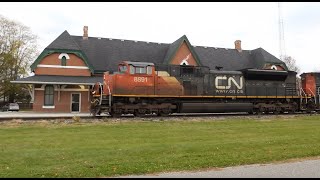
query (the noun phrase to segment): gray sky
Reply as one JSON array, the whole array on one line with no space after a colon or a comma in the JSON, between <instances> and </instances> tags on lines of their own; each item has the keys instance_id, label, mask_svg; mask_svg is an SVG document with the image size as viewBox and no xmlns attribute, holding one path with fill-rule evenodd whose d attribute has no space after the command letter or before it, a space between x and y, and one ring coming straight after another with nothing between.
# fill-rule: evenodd
<instances>
[{"instance_id":1,"label":"gray sky","mask_svg":"<svg viewBox=\"0 0 320 180\"><path fill-rule=\"evenodd\" d=\"M279 37L278 2L243 2L239 3L233 2L203 2L199 3L159 2L136 2L132 3L126 2L87 2L83 3L61 2L0 2L0 14L7 18L21 23L31 28L31 31L39 37L38 41L40 46L39 51L41 51L47 46L66 29L71 35L83 35L83 26L88 25L88 33L90 37L99 37L167 43L172 43L183 35L187 35L191 45L228 48L234 48L234 41L238 39L242 40L242 48L248 50L261 47L279 58ZM320 70L320 59L318 53L320 49L317 45L320 41L320 2L282 2L281 7L284 26L285 53L297 60L297 64L303 72Z\"/></svg>"}]
</instances>

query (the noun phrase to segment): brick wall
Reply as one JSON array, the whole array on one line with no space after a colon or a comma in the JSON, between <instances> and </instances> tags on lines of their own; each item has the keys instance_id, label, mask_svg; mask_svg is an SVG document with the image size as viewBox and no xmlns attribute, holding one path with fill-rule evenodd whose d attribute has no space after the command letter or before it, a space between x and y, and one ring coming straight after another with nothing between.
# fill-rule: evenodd
<instances>
[{"instance_id":1,"label":"brick wall","mask_svg":"<svg viewBox=\"0 0 320 180\"><path fill-rule=\"evenodd\" d=\"M71 112L71 94L74 93L80 93L81 97L81 105L80 112L83 113L89 112L90 103L88 100L88 91L60 91L60 101L58 101L58 91L54 91L54 104L55 108L53 109L47 109L43 108L44 102L44 90L35 90L35 97L33 105L33 111L38 112L56 112L67 113Z\"/></svg>"},{"instance_id":2,"label":"brick wall","mask_svg":"<svg viewBox=\"0 0 320 180\"><path fill-rule=\"evenodd\" d=\"M186 61L187 61L189 65L197 65L197 64L194 57L193 56L187 44L185 43L187 42L183 42L183 43L177 51L177 52L173 58L171 62L171 64L173 64L180 65L183 60L186 59Z\"/></svg>"}]
</instances>

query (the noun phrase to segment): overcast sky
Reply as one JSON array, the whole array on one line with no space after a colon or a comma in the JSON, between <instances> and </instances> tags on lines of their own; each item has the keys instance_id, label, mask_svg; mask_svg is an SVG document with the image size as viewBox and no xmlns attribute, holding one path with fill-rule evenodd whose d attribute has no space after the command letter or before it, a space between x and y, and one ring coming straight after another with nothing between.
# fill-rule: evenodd
<instances>
[{"instance_id":1,"label":"overcast sky","mask_svg":"<svg viewBox=\"0 0 320 180\"><path fill-rule=\"evenodd\" d=\"M74 3L70 2L0 2L0 15L28 26L34 34L38 35L39 50L40 52L66 29L71 35L83 35L83 26L88 26L89 37L98 37L168 43L172 43L183 35L187 36L191 45L228 48L234 48L234 41L238 39L242 41L242 48L246 50L255 49L261 47L275 56L279 58L279 29L278 2L243 2L239 3L233 2L203 2L199 3L159 2L132 2L87 2L83 3L79 2ZM284 30L285 53L297 60L297 64L303 72L320 70L320 59L319 55L320 49L320 2L282 2L281 7Z\"/></svg>"}]
</instances>

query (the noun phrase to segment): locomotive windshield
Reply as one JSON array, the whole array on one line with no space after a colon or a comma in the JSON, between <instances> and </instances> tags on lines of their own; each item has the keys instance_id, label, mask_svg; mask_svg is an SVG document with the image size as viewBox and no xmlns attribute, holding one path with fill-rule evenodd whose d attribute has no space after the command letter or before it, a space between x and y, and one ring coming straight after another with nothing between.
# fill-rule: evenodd
<instances>
[{"instance_id":1,"label":"locomotive windshield","mask_svg":"<svg viewBox=\"0 0 320 180\"><path fill-rule=\"evenodd\" d=\"M120 65L119 68L119 72L122 73L126 72L127 70L127 66L123 65Z\"/></svg>"}]
</instances>

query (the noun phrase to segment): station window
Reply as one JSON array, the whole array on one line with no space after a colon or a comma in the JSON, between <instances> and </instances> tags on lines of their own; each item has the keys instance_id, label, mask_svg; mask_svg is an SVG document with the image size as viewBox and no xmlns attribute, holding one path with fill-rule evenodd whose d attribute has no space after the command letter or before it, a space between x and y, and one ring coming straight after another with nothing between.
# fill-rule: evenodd
<instances>
[{"instance_id":1,"label":"station window","mask_svg":"<svg viewBox=\"0 0 320 180\"><path fill-rule=\"evenodd\" d=\"M61 59L61 66L66 66L66 56L63 56Z\"/></svg>"},{"instance_id":2,"label":"station window","mask_svg":"<svg viewBox=\"0 0 320 180\"><path fill-rule=\"evenodd\" d=\"M53 85L47 85L45 86L44 97L44 105L46 106L50 106L54 105L54 89Z\"/></svg>"}]
</instances>

